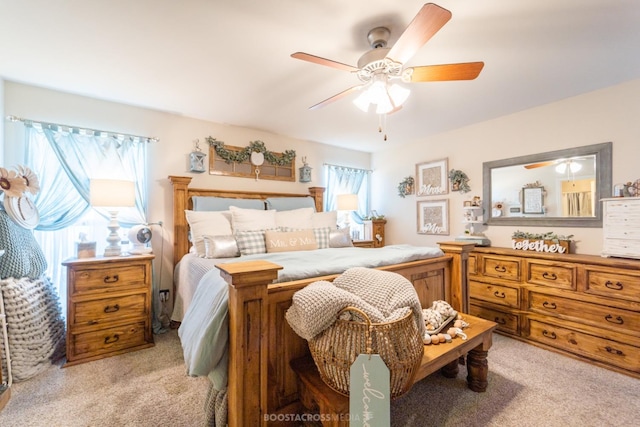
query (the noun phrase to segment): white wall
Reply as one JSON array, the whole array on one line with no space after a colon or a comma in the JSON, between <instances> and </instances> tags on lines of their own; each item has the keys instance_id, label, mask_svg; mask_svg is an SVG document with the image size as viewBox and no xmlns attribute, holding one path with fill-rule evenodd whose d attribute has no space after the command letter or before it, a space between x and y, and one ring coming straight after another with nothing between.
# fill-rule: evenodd
<instances>
[{"instance_id":1,"label":"white wall","mask_svg":"<svg viewBox=\"0 0 640 427\"><path fill-rule=\"evenodd\" d=\"M242 128L193 119L174 114L94 99L6 81L4 89L4 113L29 119L143 136L158 137L160 141L149 146L149 222L156 222L162 220L164 224L164 233L155 232L152 244L156 258L154 265L157 273L162 266L162 289L172 288L173 250L172 188L167 176L172 175L193 176L193 187L244 190L278 191L304 194L309 186L324 186L322 170L324 162L369 169L370 154L287 137L247 128ZM305 156L312 169L312 183L303 183L214 176L207 173L195 174L188 172L188 156L195 146L193 141L198 138L203 152L208 148L204 140L208 135L234 146L246 146L252 140L262 140L269 150L279 152L289 149L295 150L297 154L297 168L302 166L301 158ZM6 163L12 165L22 162L23 126L20 122L15 123L5 122L5 144L0 146L0 153L4 152Z\"/></svg>"},{"instance_id":2,"label":"white wall","mask_svg":"<svg viewBox=\"0 0 640 427\"><path fill-rule=\"evenodd\" d=\"M372 157L373 204L387 217L386 236L388 243L432 244L439 241L451 240L464 232L462 208L464 200L476 195L482 197L482 162L611 141L613 145L613 183L627 182L640 178L640 79L630 82L473 125L382 152L375 153ZM451 232L449 236L428 236L416 234L416 201L441 198L408 196L404 200L397 195L396 185L406 176L415 175L415 164L448 157L448 167L463 170L469 177L472 191L465 194L455 192L441 197L449 200ZM553 231L559 234L573 234L576 241L576 253L599 254L602 247L602 228L569 228L490 226L484 231L494 246L510 246L511 233L516 230L535 232Z\"/></svg>"}]
</instances>

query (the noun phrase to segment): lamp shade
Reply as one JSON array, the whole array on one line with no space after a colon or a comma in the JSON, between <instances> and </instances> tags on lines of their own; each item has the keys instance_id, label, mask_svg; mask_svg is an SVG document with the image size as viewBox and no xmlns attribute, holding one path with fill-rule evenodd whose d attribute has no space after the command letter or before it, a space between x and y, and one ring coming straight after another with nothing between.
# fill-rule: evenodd
<instances>
[{"instance_id":1,"label":"lamp shade","mask_svg":"<svg viewBox=\"0 0 640 427\"><path fill-rule=\"evenodd\" d=\"M357 194L342 194L337 196L337 210L345 210L354 211L358 209L358 198Z\"/></svg>"},{"instance_id":2,"label":"lamp shade","mask_svg":"<svg viewBox=\"0 0 640 427\"><path fill-rule=\"evenodd\" d=\"M95 207L108 207L115 208L135 206L135 186L133 181L123 180L93 179L90 182L90 204Z\"/></svg>"}]
</instances>

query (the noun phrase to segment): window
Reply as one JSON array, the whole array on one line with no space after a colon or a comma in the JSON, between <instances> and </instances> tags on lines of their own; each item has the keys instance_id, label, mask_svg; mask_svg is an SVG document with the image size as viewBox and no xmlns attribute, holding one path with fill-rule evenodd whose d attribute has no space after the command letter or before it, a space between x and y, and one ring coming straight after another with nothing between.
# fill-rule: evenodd
<instances>
[{"instance_id":1,"label":"window","mask_svg":"<svg viewBox=\"0 0 640 427\"><path fill-rule=\"evenodd\" d=\"M106 245L108 212L90 207L89 202L89 181L93 178L113 178L133 180L136 184L136 207L120 209L121 235L126 236L126 228L146 221L146 143L132 138L114 134L25 121L26 140L25 163L38 175L41 190L34 200L40 214L40 223L33 234L45 253L48 265L47 274L57 288L63 313L66 313L67 290L66 285L66 270L61 266L61 262L76 255L75 246L81 232L97 244L97 255L102 254Z\"/></svg>"},{"instance_id":2,"label":"window","mask_svg":"<svg viewBox=\"0 0 640 427\"><path fill-rule=\"evenodd\" d=\"M327 211L337 210L337 196L341 194L358 194L358 209L352 213L349 222L353 232L352 236L356 239L364 237L363 222L363 217L369 216L370 212L370 170L360 169L342 166L325 164L325 176L326 188L324 210ZM339 217L339 221L343 226L345 221Z\"/></svg>"}]
</instances>

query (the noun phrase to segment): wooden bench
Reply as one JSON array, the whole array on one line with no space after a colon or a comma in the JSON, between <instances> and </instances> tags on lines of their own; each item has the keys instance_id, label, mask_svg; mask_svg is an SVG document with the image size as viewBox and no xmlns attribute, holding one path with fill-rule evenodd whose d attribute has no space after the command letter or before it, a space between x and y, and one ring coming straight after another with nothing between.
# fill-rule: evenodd
<instances>
[{"instance_id":1,"label":"wooden bench","mask_svg":"<svg viewBox=\"0 0 640 427\"><path fill-rule=\"evenodd\" d=\"M447 377L452 378L457 376L459 369L459 359L466 356L467 376L468 387L475 392L484 392L488 386L487 379L488 370L487 357L488 351L492 344L492 332L497 327L496 323L465 314L464 319L470 326L463 330L467 337L466 341L457 336L451 343L444 343L436 345L425 345L423 359L415 377L414 383L439 370ZM301 358L291 361L292 370L298 375L298 388L301 402L305 409L312 413L316 412L322 415L323 426L348 426L349 398L335 391L323 382L311 356Z\"/></svg>"}]
</instances>

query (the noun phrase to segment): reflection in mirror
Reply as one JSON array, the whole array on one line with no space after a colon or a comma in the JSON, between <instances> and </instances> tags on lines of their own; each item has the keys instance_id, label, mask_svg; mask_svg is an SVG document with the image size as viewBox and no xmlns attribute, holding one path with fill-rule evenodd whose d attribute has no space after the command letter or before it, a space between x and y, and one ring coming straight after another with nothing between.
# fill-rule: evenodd
<instances>
[{"instance_id":1,"label":"reflection in mirror","mask_svg":"<svg viewBox=\"0 0 640 427\"><path fill-rule=\"evenodd\" d=\"M552 225L570 227L600 227L602 223L600 199L611 195L611 161L612 143L604 143L483 163L484 200L488 223L495 225L536 225L541 226Z\"/></svg>"}]
</instances>

